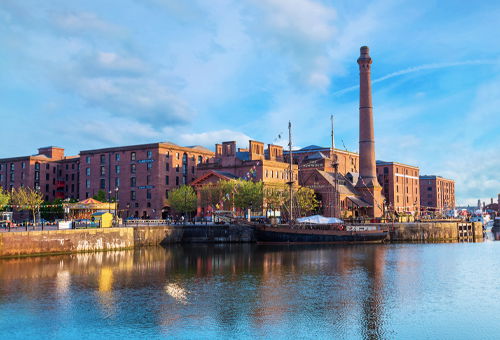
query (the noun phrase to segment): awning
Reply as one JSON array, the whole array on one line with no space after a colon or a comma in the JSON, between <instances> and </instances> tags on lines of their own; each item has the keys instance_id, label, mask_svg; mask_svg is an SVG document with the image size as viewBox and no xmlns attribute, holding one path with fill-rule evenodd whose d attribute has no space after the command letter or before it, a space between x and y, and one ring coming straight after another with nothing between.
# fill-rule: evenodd
<instances>
[{"instance_id":1,"label":"awning","mask_svg":"<svg viewBox=\"0 0 500 340\"><path fill-rule=\"evenodd\" d=\"M347 196L348 199L352 202L359 207L365 207L367 208L372 206L368 203L357 197L353 196Z\"/></svg>"}]
</instances>

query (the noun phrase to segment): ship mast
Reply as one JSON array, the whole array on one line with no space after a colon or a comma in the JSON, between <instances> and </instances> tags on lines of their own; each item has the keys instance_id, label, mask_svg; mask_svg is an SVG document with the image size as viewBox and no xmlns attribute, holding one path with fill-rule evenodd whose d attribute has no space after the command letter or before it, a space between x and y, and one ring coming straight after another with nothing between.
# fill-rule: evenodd
<instances>
[{"instance_id":1,"label":"ship mast","mask_svg":"<svg viewBox=\"0 0 500 340\"><path fill-rule=\"evenodd\" d=\"M288 125L289 135L289 145L288 143L289 149L289 180L287 184L289 185L289 194L290 198L289 207L289 223L292 224L293 222L293 182L294 184L293 175L293 164L292 145L291 124L290 120Z\"/></svg>"},{"instance_id":2,"label":"ship mast","mask_svg":"<svg viewBox=\"0 0 500 340\"><path fill-rule=\"evenodd\" d=\"M331 153L330 151L332 161L332 165L334 169L334 173L333 206L333 217L339 218L340 216L339 212L338 185L338 161L337 156L334 151L335 146L334 137L334 122L333 115L331 115Z\"/></svg>"}]
</instances>

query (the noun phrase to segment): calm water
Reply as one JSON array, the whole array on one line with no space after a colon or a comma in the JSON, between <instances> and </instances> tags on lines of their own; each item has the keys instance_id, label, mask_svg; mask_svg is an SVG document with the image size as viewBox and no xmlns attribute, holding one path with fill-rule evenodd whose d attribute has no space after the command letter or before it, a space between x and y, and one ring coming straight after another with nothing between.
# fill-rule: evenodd
<instances>
[{"instance_id":1,"label":"calm water","mask_svg":"<svg viewBox=\"0 0 500 340\"><path fill-rule=\"evenodd\" d=\"M268 246L246 245L161 247L127 251L3 260L0 264L0 339L89 339L180 338L193 339L216 338L320 338L459 339L500 338L500 241L473 244L415 244L340 246Z\"/></svg>"}]
</instances>

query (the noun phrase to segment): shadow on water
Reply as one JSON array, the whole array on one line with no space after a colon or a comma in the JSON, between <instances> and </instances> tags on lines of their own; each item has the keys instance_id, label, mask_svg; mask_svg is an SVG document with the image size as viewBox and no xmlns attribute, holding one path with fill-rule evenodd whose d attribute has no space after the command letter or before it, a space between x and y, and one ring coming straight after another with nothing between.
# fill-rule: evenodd
<instances>
[{"instance_id":1,"label":"shadow on water","mask_svg":"<svg viewBox=\"0 0 500 340\"><path fill-rule=\"evenodd\" d=\"M120 324L172 336L240 336L244 337L305 335L310 334L320 337L360 337L373 339L386 337L384 289L385 281L386 245L333 246L329 245L278 245L230 244L214 245L194 244L146 248L124 251L0 260L0 303L15 303L21 299L30 301L32 307L42 313L49 305L57 319L72 316L74 322L93 322L101 326ZM67 309L75 305L86 314L78 314Z\"/></svg>"}]
</instances>

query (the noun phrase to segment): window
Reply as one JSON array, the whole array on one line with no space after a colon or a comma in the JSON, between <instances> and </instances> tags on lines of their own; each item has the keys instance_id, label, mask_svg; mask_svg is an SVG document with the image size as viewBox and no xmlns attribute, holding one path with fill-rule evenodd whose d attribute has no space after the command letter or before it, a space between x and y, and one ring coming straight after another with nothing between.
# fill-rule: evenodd
<instances>
[{"instance_id":1,"label":"window","mask_svg":"<svg viewBox=\"0 0 500 340\"><path fill-rule=\"evenodd\" d=\"M2 164L0 164L0 172L2 169Z\"/></svg>"},{"instance_id":2,"label":"window","mask_svg":"<svg viewBox=\"0 0 500 340\"><path fill-rule=\"evenodd\" d=\"M0 174L0 181L2 181L2 174Z\"/></svg>"},{"instance_id":3,"label":"window","mask_svg":"<svg viewBox=\"0 0 500 340\"><path fill-rule=\"evenodd\" d=\"M120 179L121 178L117 177L115 179L115 187L120 187Z\"/></svg>"},{"instance_id":4,"label":"window","mask_svg":"<svg viewBox=\"0 0 500 340\"><path fill-rule=\"evenodd\" d=\"M40 170L40 165L37 161L37 163L35 163L35 170Z\"/></svg>"},{"instance_id":5,"label":"window","mask_svg":"<svg viewBox=\"0 0 500 340\"><path fill-rule=\"evenodd\" d=\"M22 162L21 167L22 165L22 169L25 169L25 162Z\"/></svg>"},{"instance_id":6,"label":"window","mask_svg":"<svg viewBox=\"0 0 500 340\"><path fill-rule=\"evenodd\" d=\"M136 177L131 177L130 180L130 185L131 187L135 187L136 185Z\"/></svg>"},{"instance_id":7,"label":"window","mask_svg":"<svg viewBox=\"0 0 500 340\"><path fill-rule=\"evenodd\" d=\"M131 161L135 161L136 159L136 153L135 152L131 152L131 159L130 157Z\"/></svg>"},{"instance_id":8,"label":"window","mask_svg":"<svg viewBox=\"0 0 500 340\"><path fill-rule=\"evenodd\" d=\"M147 151L147 158L150 159L152 158L152 151Z\"/></svg>"},{"instance_id":9,"label":"window","mask_svg":"<svg viewBox=\"0 0 500 340\"><path fill-rule=\"evenodd\" d=\"M45 192L49 192L49 184L46 184L45 187Z\"/></svg>"},{"instance_id":10,"label":"window","mask_svg":"<svg viewBox=\"0 0 500 340\"><path fill-rule=\"evenodd\" d=\"M15 173L10 173L10 181L13 182L14 182L15 179L14 174Z\"/></svg>"},{"instance_id":11,"label":"window","mask_svg":"<svg viewBox=\"0 0 500 340\"><path fill-rule=\"evenodd\" d=\"M45 177L47 177L44 179L49 180L50 180L49 175L47 172Z\"/></svg>"},{"instance_id":12,"label":"window","mask_svg":"<svg viewBox=\"0 0 500 340\"><path fill-rule=\"evenodd\" d=\"M166 176L165 179L165 184L168 185L169 185L169 176Z\"/></svg>"},{"instance_id":13,"label":"window","mask_svg":"<svg viewBox=\"0 0 500 340\"><path fill-rule=\"evenodd\" d=\"M69 169L69 165L67 163L65 167L66 169L67 171Z\"/></svg>"},{"instance_id":14,"label":"window","mask_svg":"<svg viewBox=\"0 0 500 340\"><path fill-rule=\"evenodd\" d=\"M89 164L91 163L91 157L90 156L86 156L86 163Z\"/></svg>"},{"instance_id":15,"label":"window","mask_svg":"<svg viewBox=\"0 0 500 340\"><path fill-rule=\"evenodd\" d=\"M90 176L90 168L86 168L86 176Z\"/></svg>"},{"instance_id":16,"label":"window","mask_svg":"<svg viewBox=\"0 0 500 340\"><path fill-rule=\"evenodd\" d=\"M71 192L74 192L74 184L71 184Z\"/></svg>"},{"instance_id":17,"label":"window","mask_svg":"<svg viewBox=\"0 0 500 340\"><path fill-rule=\"evenodd\" d=\"M177 151L176 155L176 159L179 160L180 159L180 155Z\"/></svg>"},{"instance_id":18,"label":"window","mask_svg":"<svg viewBox=\"0 0 500 340\"><path fill-rule=\"evenodd\" d=\"M167 160L166 167L166 171L169 171L169 167L170 169L169 164Z\"/></svg>"},{"instance_id":19,"label":"window","mask_svg":"<svg viewBox=\"0 0 500 340\"><path fill-rule=\"evenodd\" d=\"M151 199L151 190L147 190L146 194L146 198L149 199Z\"/></svg>"},{"instance_id":20,"label":"window","mask_svg":"<svg viewBox=\"0 0 500 340\"><path fill-rule=\"evenodd\" d=\"M100 164L105 164L105 155L100 155Z\"/></svg>"},{"instance_id":21,"label":"window","mask_svg":"<svg viewBox=\"0 0 500 340\"><path fill-rule=\"evenodd\" d=\"M166 156L167 159L169 159L170 155L168 151L165 156Z\"/></svg>"},{"instance_id":22,"label":"window","mask_svg":"<svg viewBox=\"0 0 500 340\"><path fill-rule=\"evenodd\" d=\"M75 168L75 164L73 163L71 167L74 171Z\"/></svg>"},{"instance_id":23,"label":"window","mask_svg":"<svg viewBox=\"0 0 500 340\"><path fill-rule=\"evenodd\" d=\"M176 165L176 172L179 172L179 165Z\"/></svg>"},{"instance_id":24,"label":"window","mask_svg":"<svg viewBox=\"0 0 500 340\"><path fill-rule=\"evenodd\" d=\"M14 171L15 169L15 164L14 163L10 163L10 171Z\"/></svg>"},{"instance_id":25,"label":"window","mask_svg":"<svg viewBox=\"0 0 500 340\"><path fill-rule=\"evenodd\" d=\"M176 176L176 184L178 187L179 183L179 178L180 177Z\"/></svg>"},{"instance_id":26,"label":"window","mask_svg":"<svg viewBox=\"0 0 500 340\"><path fill-rule=\"evenodd\" d=\"M106 185L105 184L105 179L101 178L103 179L100 179L100 189L105 189Z\"/></svg>"},{"instance_id":27,"label":"window","mask_svg":"<svg viewBox=\"0 0 500 340\"><path fill-rule=\"evenodd\" d=\"M86 181L86 188L90 188L91 186L90 181L88 178Z\"/></svg>"},{"instance_id":28,"label":"window","mask_svg":"<svg viewBox=\"0 0 500 340\"><path fill-rule=\"evenodd\" d=\"M134 191L130 191L131 196L130 197L131 200L136 200L136 192Z\"/></svg>"},{"instance_id":29,"label":"window","mask_svg":"<svg viewBox=\"0 0 500 340\"><path fill-rule=\"evenodd\" d=\"M153 163L149 162L148 164L147 162L147 168L148 170L152 169Z\"/></svg>"},{"instance_id":30,"label":"window","mask_svg":"<svg viewBox=\"0 0 500 340\"><path fill-rule=\"evenodd\" d=\"M193 165L192 167L191 171L192 169L192 174L196 173L195 172L195 168Z\"/></svg>"},{"instance_id":31,"label":"window","mask_svg":"<svg viewBox=\"0 0 500 340\"><path fill-rule=\"evenodd\" d=\"M119 153L115 153L115 161L120 161L120 154Z\"/></svg>"},{"instance_id":32,"label":"window","mask_svg":"<svg viewBox=\"0 0 500 340\"><path fill-rule=\"evenodd\" d=\"M202 162L202 156L198 156L198 160L197 164L201 164Z\"/></svg>"},{"instance_id":33,"label":"window","mask_svg":"<svg viewBox=\"0 0 500 340\"><path fill-rule=\"evenodd\" d=\"M116 174L120 174L120 165L115 165L115 172Z\"/></svg>"},{"instance_id":34,"label":"window","mask_svg":"<svg viewBox=\"0 0 500 340\"><path fill-rule=\"evenodd\" d=\"M135 164L131 164L131 173L134 174L136 173L136 165Z\"/></svg>"},{"instance_id":35,"label":"window","mask_svg":"<svg viewBox=\"0 0 500 340\"><path fill-rule=\"evenodd\" d=\"M37 182L40 178L40 173L41 172L37 171L35 173L35 179ZM13 178L13 174L11 174L11 178Z\"/></svg>"},{"instance_id":36,"label":"window","mask_svg":"<svg viewBox=\"0 0 500 340\"><path fill-rule=\"evenodd\" d=\"M166 190L165 193L165 198L167 198L168 200L169 194L169 190Z\"/></svg>"},{"instance_id":37,"label":"window","mask_svg":"<svg viewBox=\"0 0 500 340\"><path fill-rule=\"evenodd\" d=\"M71 174L71 180L74 181L75 179L75 174Z\"/></svg>"},{"instance_id":38,"label":"window","mask_svg":"<svg viewBox=\"0 0 500 340\"><path fill-rule=\"evenodd\" d=\"M105 168L106 167L102 166L100 168L100 175L103 176L105 175Z\"/></svg>"}]
</instances>

